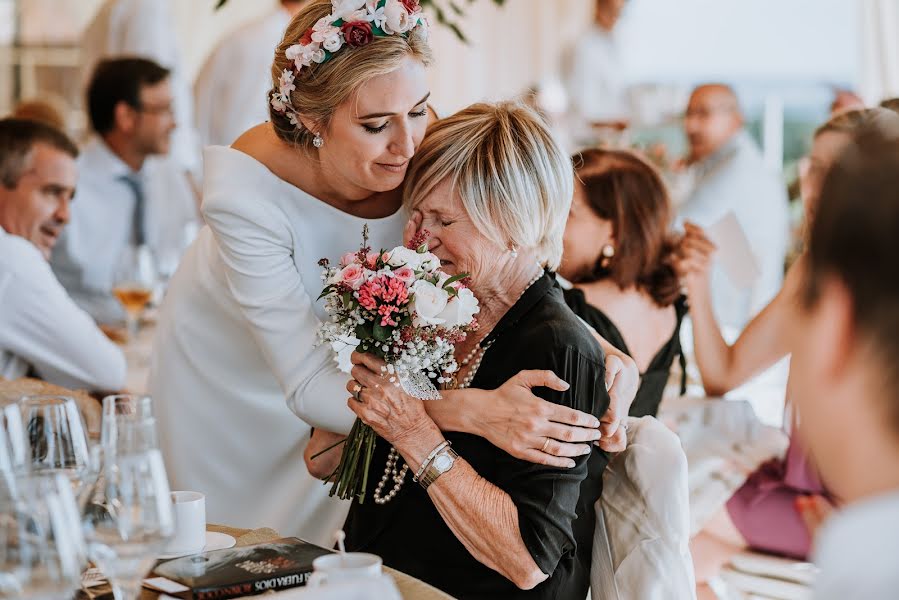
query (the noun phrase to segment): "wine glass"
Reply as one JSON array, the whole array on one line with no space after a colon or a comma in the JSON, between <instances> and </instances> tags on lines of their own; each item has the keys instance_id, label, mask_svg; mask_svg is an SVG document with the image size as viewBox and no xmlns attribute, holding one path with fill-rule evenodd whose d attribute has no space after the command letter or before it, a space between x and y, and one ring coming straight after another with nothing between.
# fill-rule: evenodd
<instances>
[{"instance_id":1,"label":"wine glass","mask_svg":"<svg viewBox=\"0 0 899 600\"><path fill-rule=\"evenodd\" d=\"M116 426L117 420L121 418L133 420L140 420L153 417L152 402L150 396L131 394L120 394L103 397L102 404L101 445L115 444Z\"/></svg>"},{"instance_id":2,"label":"wine glass","mask_svg":"<svg viewBox=\"0 0 899 600\"><path fill-rule=\"evenodd\" d=\"M157 444L155 419L151 417L138 418L133 415L118 415L111 417L104 416L104 420L115 419L114 427L107 422L103 431L115 431L114 435L108 436L103 447L103 467L100 482L84 512L83 521L89 557L110 580L116 600L132 600L139 597L142 579L165 548L174 532L174 519L171 496L162 456Z\"/></svg>"},{"instance_id":3,"label":"wine glass","mask_svg":"<svg viewBox=\"0 0 899 600\"><path fill-rule=\"evenodd\" d=\"M16 495L0 497L0 597L23 597L44 600L72 597L80 585L82 572L86 564L86 553L74 496L69 481L60 473L46 475L32 474L18 477Z\"/></svg>"},{"instance_id":4,"label":"wine glass","mask_svg":"<svg viewBox=\"0 0 899 600\"><path fill-rule=\"evenodd\" d=\"M124 308L129 339L134 339L138 331L139 320L144 310L152 299L156 282L156 272L152 253L146 245L127 247L123 252L114 274L114 284L112 292Z\"/></svg>"},{"instance_id":5,"label":"wine glass","mask_svg":"<svg viewBox=\"0 0 899 600\"><path fill-rule=\"evenodd\" d=\"M84 479L90 468L90 455L83 421L74 398L65 396L25 396L19 403L31 456L29 467L30 472L37 474L61 473L67 476L76 490L84 483Z\"/></svg>"}]
</instances>

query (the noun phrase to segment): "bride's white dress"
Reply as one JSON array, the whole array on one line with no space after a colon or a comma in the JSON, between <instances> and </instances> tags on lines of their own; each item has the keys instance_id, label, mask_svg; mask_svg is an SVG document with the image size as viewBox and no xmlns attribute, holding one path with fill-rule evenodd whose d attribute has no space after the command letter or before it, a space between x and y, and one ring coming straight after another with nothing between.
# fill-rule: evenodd
<instances>
[{"instance_id":1,"label":"bride's white dress","mask_svg":"<svg viewBox=\"0 0 899 600\"><path fill-rule=\"evenodd\" d=\"M327 497L328 488L307 473L302 454L312 426L348 433L354 417L346 406L348 376L337 369L330 347L314 347L319 320L326 318L321 302L315 301L323 285L317 261L324 256L334 260L360 244L363 225L368 223L372 248L392 248L401 238L405 216L400 212L382 219L361 219L339 211L280 179L250 156L228 147L208 147L204 153L205 179L202 210L207 224L185 256L170 285L160 313L149 385L155 401L161 443L172 488L200 491L207 495L207 521L242 527L271 527L286 535L298 535L313 542L330 543L334 531L343 522L350 503Z\"/></svg>"}]
</instances>

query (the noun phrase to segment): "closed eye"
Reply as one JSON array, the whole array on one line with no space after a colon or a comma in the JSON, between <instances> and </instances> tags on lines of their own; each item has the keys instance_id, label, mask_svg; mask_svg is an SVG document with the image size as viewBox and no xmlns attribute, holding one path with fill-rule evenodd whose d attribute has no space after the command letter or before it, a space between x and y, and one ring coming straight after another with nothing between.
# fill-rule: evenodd
<instances>
[{"instance_id":1,"label":"closed eye","mask_svg":"<svg viewBox=\"0 0 899 600\"><path fill-rule=\"evenodd\" d=\"M383 125L377 127L373 127L368 125L363 124L363 128L369 133L376 134L381 132L385 130L388 124L386 121Z\"/></svg>"}]
</instances>

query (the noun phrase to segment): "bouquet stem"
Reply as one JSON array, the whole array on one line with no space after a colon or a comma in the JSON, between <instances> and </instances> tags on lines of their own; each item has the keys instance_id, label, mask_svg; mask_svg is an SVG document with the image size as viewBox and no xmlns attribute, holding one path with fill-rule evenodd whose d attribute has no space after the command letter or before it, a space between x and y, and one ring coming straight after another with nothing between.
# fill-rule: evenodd
<instances>
[{"instance_id":1,"label":"bouquet stem","mask_svg":"<svg viewBox=\"0 0 899 600\"><path fill-rule=\"evenodd\" d=\"M360 504L364 503L366 492L369 470L377 436L373 429L357 418L348 436L345 440L345 446L338 466L328 480L333 482L329 495L338 497L342 499L357 499Z\"/></svg>"}]
</instances>

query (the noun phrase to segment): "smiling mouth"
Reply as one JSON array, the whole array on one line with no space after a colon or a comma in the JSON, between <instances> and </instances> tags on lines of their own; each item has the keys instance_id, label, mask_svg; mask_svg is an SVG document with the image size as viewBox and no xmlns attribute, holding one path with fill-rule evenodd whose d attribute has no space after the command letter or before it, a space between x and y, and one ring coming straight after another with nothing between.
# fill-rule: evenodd
<instances>
[{"instance_id":1,"label":"smiling mouth","mask_svg":"<svg viewBox=\"0 0 899 600\"><path fill-rule=\"evenodd\" d=\"M380 163L375 163L389 171L395 172L399 172L403 170L407 167L409 161L407 160L402 163L398 164Z\"/></svg>"}]
</instances>

